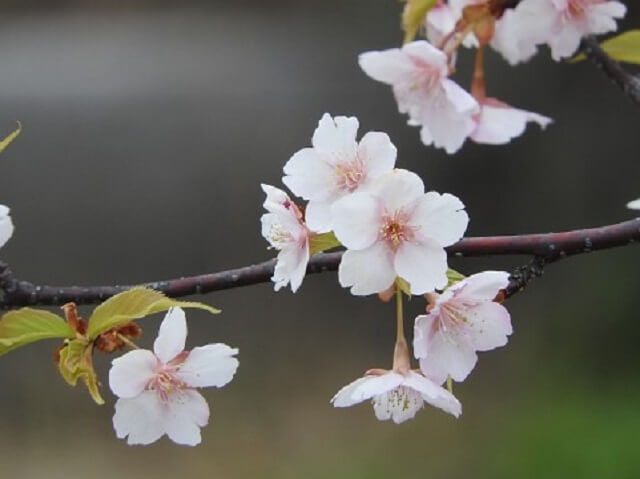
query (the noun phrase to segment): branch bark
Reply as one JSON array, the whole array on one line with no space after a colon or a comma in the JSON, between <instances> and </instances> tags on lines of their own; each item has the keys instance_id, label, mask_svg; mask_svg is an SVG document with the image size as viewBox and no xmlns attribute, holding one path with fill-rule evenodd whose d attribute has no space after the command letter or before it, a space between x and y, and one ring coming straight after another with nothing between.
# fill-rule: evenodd
<instances>
[{"instance_id":1,"label":"branch bark","mask_svg":"<svg viewBox=\"0 0 640 479\"><path fill-rule=\"evenodd\" d=\"M531 263L515 271L506 292L507 297L519 291L532 279L540 275L544 266L569 256L629 245L640 241L640 217L621 223L595 228L556 233L508 236L478 237L465 238L446 249L450 256L463 257L506 255L527 255L533 257ZM129 289L135 285L79 286L41 286L16 279L7 264L0 263L0 307L6 309L23 306L53 306L73 302L77 304L96 304L120 292ZM275 259L261 263L219 272L147 283L143 285L174 297L205 294L211 292L269 282L274 270ZM314 254L309 263L307 273L313 274L337 270L343 252Z\"/></svg>"}]
</instances>

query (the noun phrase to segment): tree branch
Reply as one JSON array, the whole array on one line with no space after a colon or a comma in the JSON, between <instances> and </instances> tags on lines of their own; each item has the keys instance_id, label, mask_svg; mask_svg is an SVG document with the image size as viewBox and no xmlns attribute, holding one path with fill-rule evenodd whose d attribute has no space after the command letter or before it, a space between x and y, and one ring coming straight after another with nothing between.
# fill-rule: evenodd
<instances>
[{"instance_id":1,"label":"tree branch","mask_svg":"<svg viewBox=\"0 0 640 479\"><path fill-rule=\"evenodd\" d=\"M556 233L510 236L479 237L465 238L446 249L450 256L465 257L503 255L529 255L534 257L530 264L517 270L511 277L511 283L506 292L507 297L519 291L532 279L540 275L545 265L569 256L628 245L640 241L640 217L626 222L595 228ZM0 263L0 307L6 309L23 306L42 305L52 306L72 302L79 304L96 304L135 285L119 285L83 287L77 286L40 286L16 279L7 264ZM147 283L142 286L160 291L171 297L205 294L211 292L269 282L274 270L275 260L270 260L262 263L214 273ZM309 263L307 273L312 274L337 270L343 252L314 254Z\"/></svg>"},{"instance_id":2,"label":"tree branch","mask_svg":"<svg viewBox=\"0 0 640 479\"><path fill-rule=\"evenodd\" d=\"M609 56L599 45L595 37L589 36L582 39L582 50L588 58L610 78L616 85L620 87L623 91L636 105L640 106L640 78L626 71L621 64Z\"/></svg>"}]
</instances>

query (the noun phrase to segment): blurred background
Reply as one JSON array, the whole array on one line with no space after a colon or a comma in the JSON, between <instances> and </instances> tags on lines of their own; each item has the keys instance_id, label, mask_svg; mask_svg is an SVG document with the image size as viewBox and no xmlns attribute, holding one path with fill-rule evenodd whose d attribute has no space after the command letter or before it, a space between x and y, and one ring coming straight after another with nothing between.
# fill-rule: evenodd
<instances>
[{"instance_id":1,"label":"blurred background","mask_svg":"<svg viewBox=\"0 0 640 479\"><path fill-rule=\"evenodd\" d=\"M279 186L282 166L293 152L307 145L322 113L357 115L362 129L387 131L399 150L398 166L417 171L430 189L452 192L464 200L471 217L468 235L544 232L605 224L633 217L623 205L640 196L640 111L589 62L575 65L552 63L546 49L525 65L512 68L493 53L488 59L488 93L512 104L548 115L556 121L542 134L535 125L506 148L468 144L454 158L420 144L418 132L398 113L390 89L365 77L355 62L360 52L400 45L399 4L392 0L258 1L4 1L0 11L0 133L8 134L20 119L24 132L0 158L0 201L11 207L17 232L1 254L20 278L43 284L82 284L133 283L220 270L261 261L272 257L259 233L263 181ZM430 478L639 478L638 433L640 426L640 278L637 246L571 258L548 268L543 278L509 301L515 332L506 348L483 354L472 376L454 389L465 408L459 421L429 407L404 425L377 422L369 405L335 411L328 403L334 392L369 368L390 366L394 330L393 307L371 298L355 298L339 287L335 273L308 277L298 293L273 293L270 283L196 298L224 309L218 318L191 311L189 347L219 341L239 347L241 366L235 380L224 389L204 391L213 412L199 448L176 447L166 439L146 448L132 448L116 438L111 425L114 399L105 384L106 406L95 406L83 387L69 388L57 374L52 359L55 340L31 345L0 358L0 462L3 478L86 478L197 477L290 479L419 477ZM528 261L525 257L457 260L453 266L468 274L487 268L510 269ZM145 319L142 345L151 345L160 317ZM456 79L467 86L472 57L462 54ZM623 30L639 25L640 8L632 3ZM104 382L111 357L95 358ZM416 299L408 305L408 316L418 315L424 303Z\"/></svg>"}]
</instances>

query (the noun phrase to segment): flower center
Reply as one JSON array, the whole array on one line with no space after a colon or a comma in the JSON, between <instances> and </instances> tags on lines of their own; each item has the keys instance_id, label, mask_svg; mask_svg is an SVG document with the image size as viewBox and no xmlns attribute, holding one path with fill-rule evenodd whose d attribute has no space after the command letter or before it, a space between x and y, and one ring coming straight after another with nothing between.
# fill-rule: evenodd
<instances>
[{"instance_id":1,"label":"flower center","mask_svg":"<svg viewBox=\"0 0 640 479\"><path fill-rule=\"evenodd\" d=\"M374 397L373 401L374 409L379 419L386 419L393 418L394 422L399 423L414 417L417 412L423 407L424 401L420 393L406 386L400 386L388 392Z\"/></svg>"},{"instance_id":2,"label":"flower center","mask_svg":"<svg viewBox=\"0 0 640 479\"><path fill-rule=\"evenodd\" d=\"M186 387L185 383L176 377L175 372L176 372L175 368L164 366L157 371L153 378L149 383L147 389L155 391L159 394L163 401L166 401L170 394Z\"/></svg>"},{"instance_id":3,"label":"flower center","mask_svg":"<svg viewBox=\"0 0 640 479\"><path fill-rule=\"evenodd\" d=\"M361 183L365 177L366 173L363 161L359 157L352 161L340 162L334 168L334 175L335 175L338 188L344 191L353 192Z\"/></svg>"},{"instance_id":4,"label":"flower center","mask_svg":"<svg viewBox=\"0 0 640 479\"><path fill-rule=\"evenodd\" d=\"M384 214L382 220L382 225L379 231L379 238L384 241L386 241L391 248L395 250L404 242L412 240L415 236L415 232L416 228L408 224L409 216L402 210L398 210L391 214Z\"/></svg>"},{"instance_id":5,"label":"flower center","mask_svg":"<svg viewBox=\"0 0 640 479\"><path fill-rule=\"evenodd\" d=\"M272 223L267 234L268 240L275 249L281 249L293 240L291 233L286 230L280 223Z\"/></svg>"}]
</instances>

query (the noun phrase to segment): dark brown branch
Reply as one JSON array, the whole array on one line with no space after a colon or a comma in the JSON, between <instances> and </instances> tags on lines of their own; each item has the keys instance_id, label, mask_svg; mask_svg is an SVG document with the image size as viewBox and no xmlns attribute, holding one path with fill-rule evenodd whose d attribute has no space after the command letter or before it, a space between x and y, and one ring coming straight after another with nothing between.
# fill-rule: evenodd
<instances>
[{"instance_id":1,"label":"dark brown branch","mask_svg":"<svg viewBox=\"0 0 640 479\"><path fill-rule=\"evenodd\" d=\"M623 223L596 228L557 233L527 235L465 238L447 249L450 256L463 257L499 255L529 255L535 258L529 265L518 270L512 276L512 283L506 293L511 295L523 288L529 280L541 274L543 266L568 256L628 245L640 241L640 217ZM132 285L94 286L90 287L68 286L40 286L16 279L6 264L0 264L0 306L5 309L33 305L61 305L68 302L80 304L94 304L132 287ZM273 274L275 259L261 263L221 272L148 283L144 286L160 291L172 297L183 297L268 282ZM316 254L310 261L307 272L311 274L337 270L343 252Z\"/></svg>"},{"instance_id":2,"label":"dark brown branch","mask_svg":"<svg viewBox=\"0 0 640 479\"><path fill-rule=\"evenodd\" d=\"M640 78L630 73L623 68L621 64L609 56L599 45L595 37L591 36L583 39L582 44L582 50L588 58L608 76L616 85L620 87L623 91L636 105L640 106Z\"/></svg>"}]
</instances>

